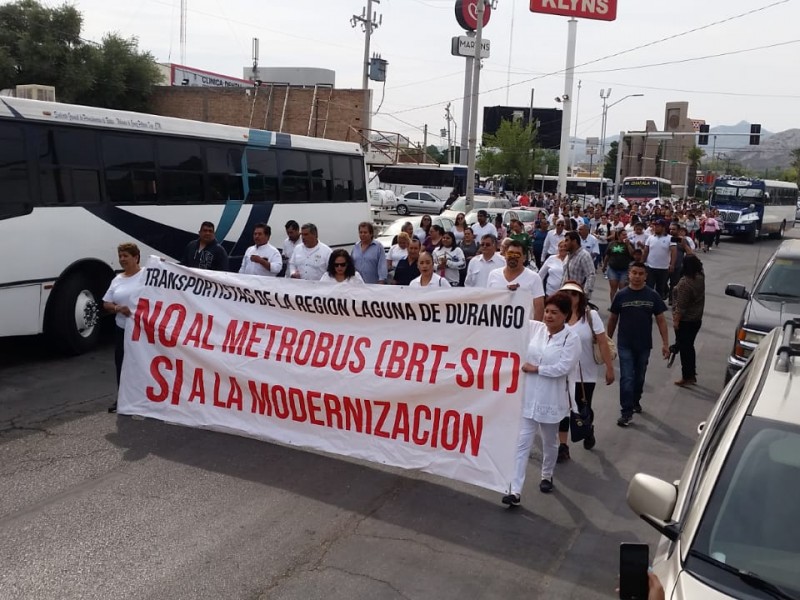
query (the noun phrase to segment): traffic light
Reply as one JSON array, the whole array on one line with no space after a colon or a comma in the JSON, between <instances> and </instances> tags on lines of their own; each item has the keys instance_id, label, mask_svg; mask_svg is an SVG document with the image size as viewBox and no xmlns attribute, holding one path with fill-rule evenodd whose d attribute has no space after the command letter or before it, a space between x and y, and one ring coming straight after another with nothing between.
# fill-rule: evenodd
<instances>
[{"instance_id":1,"label":"traffic light","mask_svg":"<svg viewBox=\"0 0 800 600\"><path fill-rule=\"evenodd\" d=\"M698 137L698 145L708 145L709 140L709 136L710 126L707 124L701 124L699 130L700 135Z\"/></svg>"},{"instance_id":2,"label":"traffic light","mask_svg":"<svg viewBox=\"0 0 800 600\"><path fill-rule=\"evenodd\" d=\"M749 145L759 145L760 141L761 125L759 124L751 124L750 131Z\"/></svg>"}]
</instances>

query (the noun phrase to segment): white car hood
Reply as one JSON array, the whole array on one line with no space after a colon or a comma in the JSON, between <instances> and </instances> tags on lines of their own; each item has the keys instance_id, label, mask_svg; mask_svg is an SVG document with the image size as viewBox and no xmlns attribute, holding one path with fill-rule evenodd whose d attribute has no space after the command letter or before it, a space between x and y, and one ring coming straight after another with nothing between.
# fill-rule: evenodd
<instances>
[{"instance_id":1,"label":"white car hood","mask_svg":"<svg viewBox=\"0 0 800 600\"><path fill-rule=\"evenodd\" d=\"M665 587L666 597L675 600L724 600L729 599L732 597L721 593L705 584L686 571L682 570L674 587L671 594Z\"/></svg>"}]
</instances>

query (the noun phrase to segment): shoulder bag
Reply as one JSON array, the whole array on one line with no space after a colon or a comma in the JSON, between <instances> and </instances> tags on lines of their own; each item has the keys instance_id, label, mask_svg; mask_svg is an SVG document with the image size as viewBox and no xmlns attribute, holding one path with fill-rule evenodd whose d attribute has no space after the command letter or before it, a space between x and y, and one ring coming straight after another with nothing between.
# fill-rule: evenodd
<instances>
[{"instance_id":1,"label":"shoulder bag","mask_svg":"<svg viewBox=\"0 0 800 600\"><path fill-rule=\"evenodd\" d=\"M594 331L592 323L591 308L587 307L586 315L587 319L593 339L592 344L593 357L596 364L600 365L604 364L604 359L602 355L602 351L597 340L597 336ZM616 359L618 354L615 341L607 336L607 341L612 361Z\"/></svg>"},{"instance_id":2,"label":"shoulder bag","mask_svg":"<svg viewBox=\"0 0 800 600\"><path fill-rule=\"evenodd\" d=\"M573 443L576 443L592 436L593 426L591 413L588 409L588 404L584 403L584 407L578 406L578 411L572 410L571 393L568 377L567 380L567 391L569 400L570 412L569 418L570 420L570 438ZM581 369L579 365L581 391L584 399L586 398L586 394L583 381Z\"/></svg>"}]
</instances>

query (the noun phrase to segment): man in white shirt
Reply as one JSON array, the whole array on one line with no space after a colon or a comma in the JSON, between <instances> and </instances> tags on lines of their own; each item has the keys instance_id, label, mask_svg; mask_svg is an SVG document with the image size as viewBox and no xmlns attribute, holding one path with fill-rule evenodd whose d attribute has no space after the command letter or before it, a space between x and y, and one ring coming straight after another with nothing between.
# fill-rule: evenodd
<instances>
[{"instance_id":1,"label":"man in white shirt","mask_svg":"<svg viewBox=\"0 0 800 600\"><path fill-rule=\"evenodd\" d=\"M306 223L300 229L302 244L296 246L289 262L288 272L291 278L309 280L318 282L327 271L328 263L332 250L325 244L319 241L317 226L311 223Z\"/></svg>"},{"instance_id":2,"label":"man in white shirt","mask_svg":"<svg viewBox=\"0 0 800 600\"><path fill-rule=\"evenodd\" d=\"M239 273L273 277L277 276L283 268L283 260L280 252L273 246L269 242L271 235L271 230L270 226L264 223L257 223L254 228L253 235L254 245L248 248L245 253L242 262Z\"/></svg>"},{"instance_id":3,"label":"man in white shirt","mask_svg":"<svg viewBox=\"0 0 800 600\"><path fill-rule=\"evenodd\" d=\"M506 261L497 251L497 240L495 236L487 234L480 240L480 256L475 256L469 263L465 280L465 287L473 287L486 288L489 275L494 270L501 269L506 265Z\"/></svg>"},{"instance_id":4,"label":"man in white shirt","mask_svg":"<svg viewBox=\"0 0 800 600\"><path fill-rule=\"evenodd\" d=\"M581 245L591 256L596 269L600 256L599 241L590 231L589 225L583 224L578 227L578 232L581 238Z\"/></svg>"},{"instance_id":5,"label":"man in white shirt","mask_svg":"<svg viewBox=\"0 0 800 600\"><path fill-rule=\"evenodd\" d=\"M565 235L565 222L563 218L558 218L556 221L555 228L548 232L544 242L542 253L542 260L543 262L547 260L548 256L553 255L558 253L558 243L563 240Z\"/></svg>"},{"instance_id":6,"label":"man in white shirt","mask_svg":"<svg viewBox=\"0 0 800 600\"><path fill-rule=\"evenodd\" d=\"M667 286L674 247L670 244L671 238L666 233L667 222L661 219L655 222L655 233L647 239L644 250L643 259L648 271L647 280L647 286L657 291L665 301L667 297Z\"/></svg>"},{"instance_id":7,"label":"man in white shirt","mask_svg":"<svg viewBox=\"0 0 800 600\"><path fill-rule=\"evenodd\" d=\"M485 235L493 235L497 240L498 234L496 226L488 221L488 212L482 208L477 214L477 222L471 226L476 239L482 240Z\"/></svg>"},{"instance_id":8,"label":"man in white shirt","mask_svg":"<svg viewBox=\"0 0 800 600\"><path fill-rule=\"evenodd\" d=\"M302 244L300 240L300 227L296 220L289 220L285 225L285 229L287 236L283 243L281 251L286 269L285 273L285 277L290 277L291 273L288 269L288 264L296 247Z\"/></svg>"},{"instance_id":9,"label":"man in white shirt","mask_svg":"<svg viewBox=\"0 0 800 600\"><path fill-rule=\"evenodd\" d=\"M544 314L544 289L540 275L524 267L524 247L521 242L511 239L506 252L506 266L493 271L489 274L486 287L491 288L506 288L513 291L518 290L529 293L532 298L532 316L534 320L542 321Z\"/></svg>"}]
</instances>

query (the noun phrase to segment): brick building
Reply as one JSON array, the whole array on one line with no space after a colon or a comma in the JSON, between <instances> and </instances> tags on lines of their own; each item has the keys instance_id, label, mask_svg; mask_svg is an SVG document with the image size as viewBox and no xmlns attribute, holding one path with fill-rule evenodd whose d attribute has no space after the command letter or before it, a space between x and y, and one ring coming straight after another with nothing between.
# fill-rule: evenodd
<instances>
[{"instance_id":1,"label":"brick building","mask_svg":"<svg viewBox=\"0 0 800 600\"><path fill-rule=\"evenodd\" d=\"M331 139L359 142L364 112L364 92L360 89L335 89L330 86L299 87L282 84L265 84L260 87L238 88L180 86L163 86L154 88L152 99L152 112L159 115L181 118Z\"/></svg>"}]
</instances>

